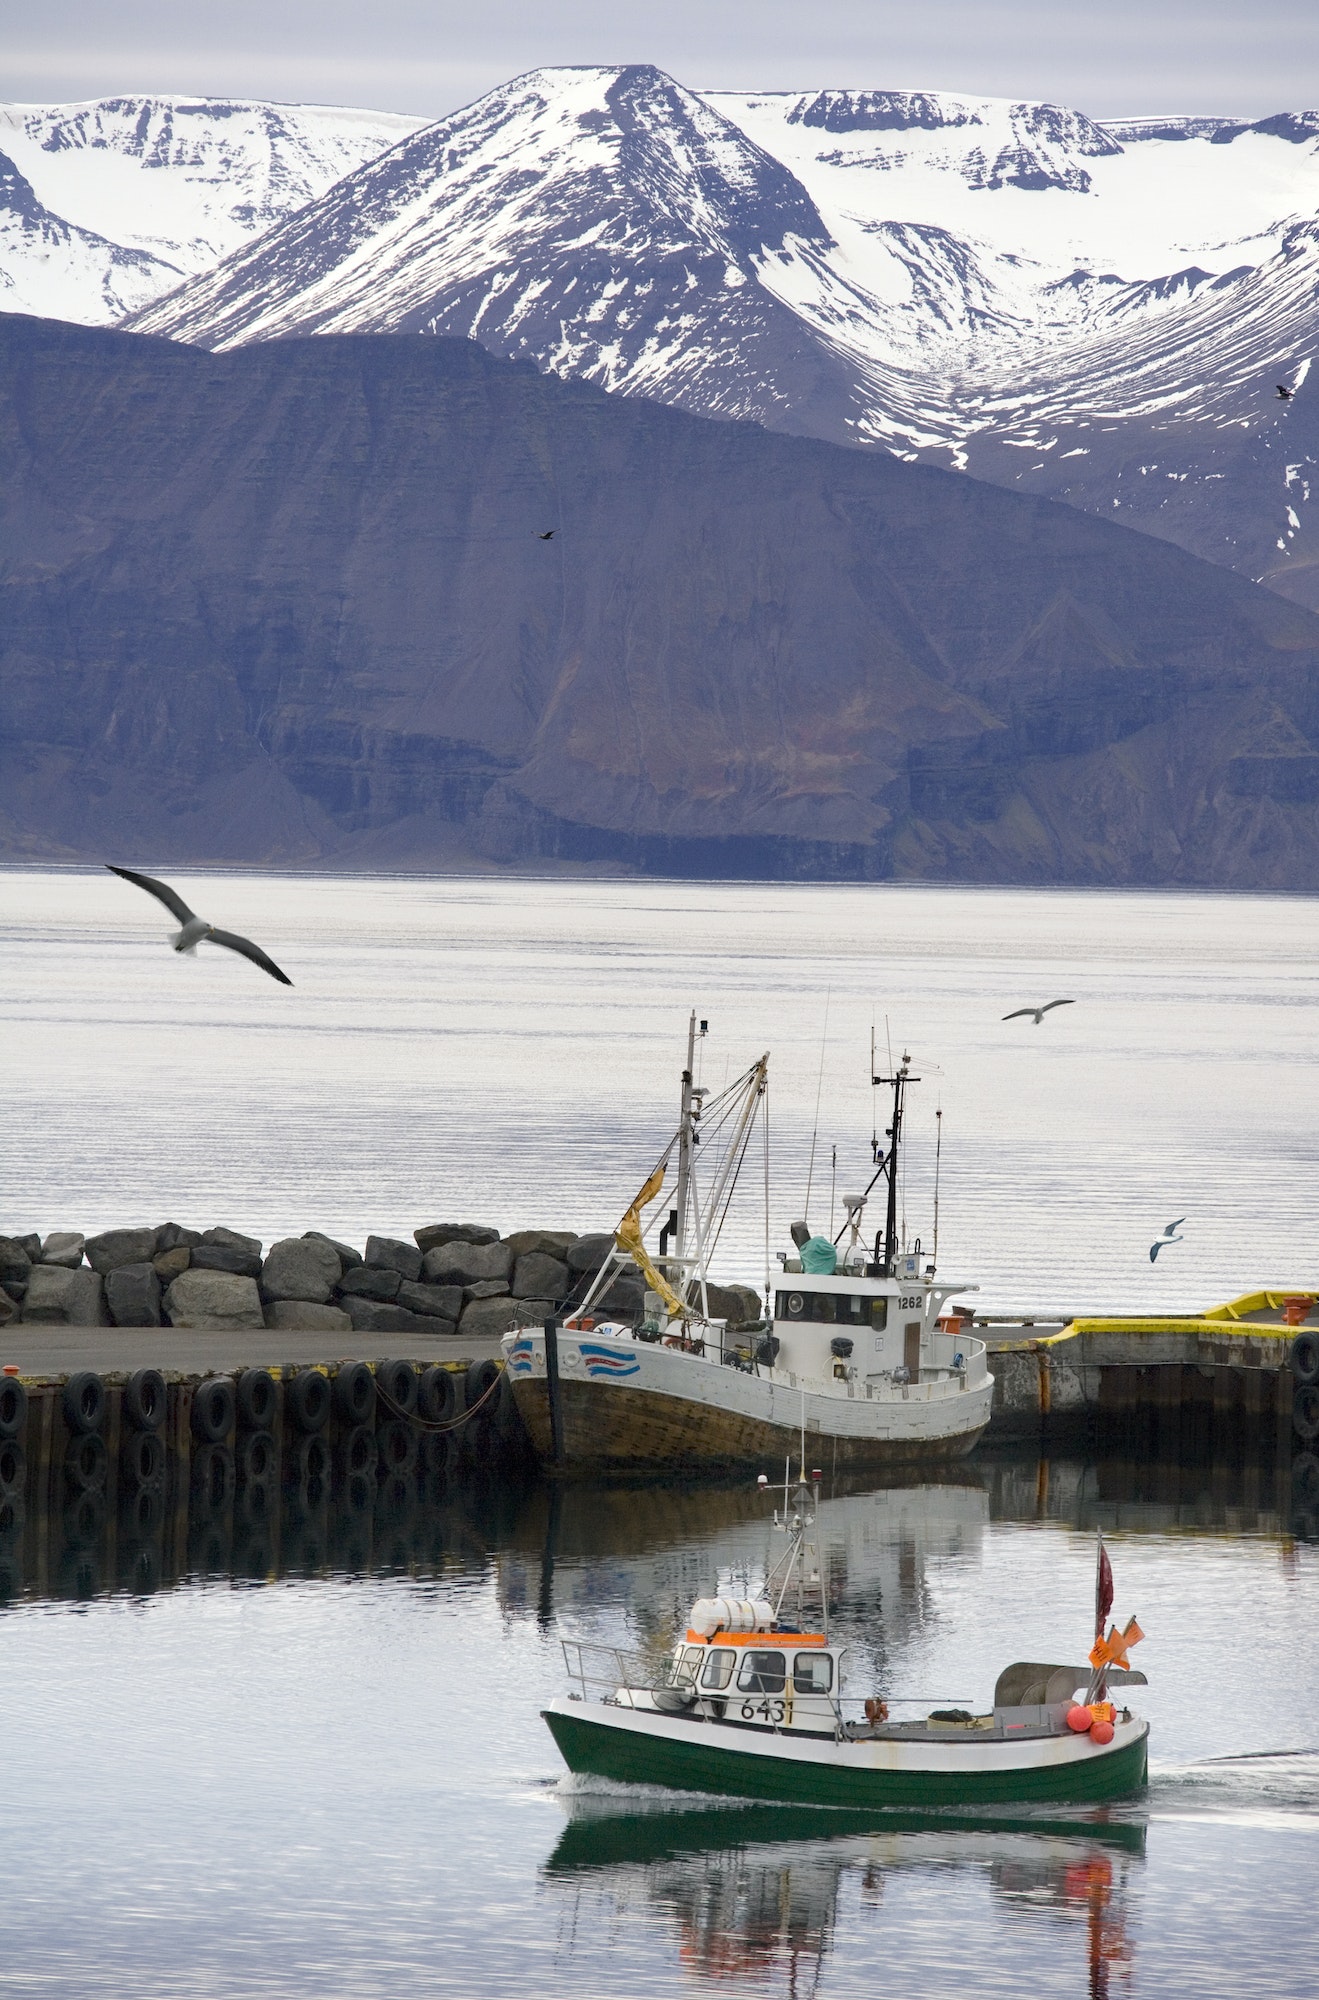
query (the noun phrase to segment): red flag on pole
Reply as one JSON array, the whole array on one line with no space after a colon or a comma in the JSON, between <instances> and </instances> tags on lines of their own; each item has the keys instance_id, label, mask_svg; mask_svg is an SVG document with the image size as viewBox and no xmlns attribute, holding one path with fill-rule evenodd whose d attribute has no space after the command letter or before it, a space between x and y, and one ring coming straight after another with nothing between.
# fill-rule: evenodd
<instances>
[{"instance_id":1,"label":"red flag on pole","mask_svg":"<svg viewBox=\"0 0 1319 2000\"><path fill-rule=\"evenodd\" d=\"M1095 1628L1097 1636L1102 1636L1106 1620L1111 1610L1114 1598L1114 1586L1111 1566L1103 1543L1102 1532L1098 1535L1097 1559Z\"/></svg>"}]
</instances>

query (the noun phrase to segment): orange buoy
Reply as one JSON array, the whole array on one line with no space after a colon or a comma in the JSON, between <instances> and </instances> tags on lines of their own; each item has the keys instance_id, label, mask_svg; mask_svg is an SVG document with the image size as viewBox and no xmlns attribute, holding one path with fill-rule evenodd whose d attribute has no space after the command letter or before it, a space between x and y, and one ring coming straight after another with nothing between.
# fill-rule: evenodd
<instances>
[{"instance_id":1,"label":"orange buoy","mask_svg":"<svg viewBox=\"0 0 1319 2000\"><path fill-rule=\"evenodd\" d=\"M1069 1709L1066 1720L1068 1727L1076 1733L1086 1733L1091 1730L1093 1721L1089 1708L1076 1704Z\"/></svg>"},{"instance_id":2,"label":"orange buoy","mask_svg":"<svg viewBox=\"0 0 1319 2000\"><path fill-rule=\"evenodd\" d=\"M1103 1720L1094 1722L1088 1732L1092 1741L1097 1744L1104 1745L1110 1743L1114 1736L1114 1726L1111 1721Z\"/></svg>"}]
</instances>

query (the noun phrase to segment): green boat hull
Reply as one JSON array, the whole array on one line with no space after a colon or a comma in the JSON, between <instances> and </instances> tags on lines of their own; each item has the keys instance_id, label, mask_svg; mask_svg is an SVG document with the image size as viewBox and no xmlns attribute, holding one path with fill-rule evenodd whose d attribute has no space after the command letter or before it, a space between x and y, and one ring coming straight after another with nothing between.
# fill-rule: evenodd
<instances>
[{"instance_id":1,"label":"green boat hull","mask_svg":"<svg viewBox=\"0 0 1319 2000\"><path fill-rule=\"evenodd\" d=\"M570 1771L625 1783L789 1803L858 1808L969 1806L1013 1803L1101 1801L1133 1795L1145 1786L1147 1774L1147 1734L1104 1755L1037 1767L934 1772L845 1768L833 1763L792 1760L719 1746L709 1729L694 1730L689 1740L597 1724L588 1716L543 1710L544 1718Z\"/></svg>"}]
</instances>

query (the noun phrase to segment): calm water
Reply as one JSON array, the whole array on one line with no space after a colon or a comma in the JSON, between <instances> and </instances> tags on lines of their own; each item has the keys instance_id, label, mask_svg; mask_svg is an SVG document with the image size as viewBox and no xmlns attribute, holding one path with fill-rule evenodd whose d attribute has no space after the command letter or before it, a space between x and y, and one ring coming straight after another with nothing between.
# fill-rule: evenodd
<instances>
[{"instance_id":1,"label":"calm water","mask_svg":"<svg viewBox=\"0 0 1319 2000\"><path fill-rule=\"evenodd\" d=\"M1084 1815L871 1818L753 1808L566 1784L537 1706L562 1687L560 1635L659 1646L698 1591L757 1577L768 1542L755 1490L509 1492L468 1485L390 1522L358 1523L350 1575L280 1531L220 1524L208 1560L269 1580L159 1581L159 1550L148 1593L51 1600L30 1585L0 1613L5 1699L5 1991L145 1996L561 1995L576 2000L642 1996L1105 1995L1278 1995L1313 1991L1314 1883L1319 1862L1319 1670L1314 1643L1319 1551L1287 1536L1285 1487L1270 1472L1030 1463L969 1467L954 1482L828 1496L821 1511L853 1689L982 1702L1011 1657L1068 1658L1086 1645L1096 1523L1110 1539L1120 1617L1140 1613L1154 1779L1143 1801ZM111 1579L82 1575L61 1587L100 1590Z\"/></svg>"},{"instance_id":2,"label":"calm water","mask_svg":"<svg viewBox=\"0 0 1319 2000\"><path fill-rule=\"evenodd\" d=\"M831 1200L868 1180L874 1094L868 1086L870 1033L915 1057L905 1204L909 1232L931 1242L935 1107L944 1109L940 1270L982 1284L981 1306L1193 1308L1265 1283L1315 1286L1312 1170L1319 1122L1319 900L1066 892L582 881L297 879L180 873L176 881L214 921L257 937L296 981L290 992L223 950L171 955L165 913L141 892L103 873L0 871L0 1228L95 1228L132 1221L224 1222L266 1239L316 1226L354 1241L449 1216L512 1226L612 1226L672 1129L688 1011L710 1019L702 1077L716 1089L767 1047L772 1052L772 1243L804 1208L818 1093L812 1221L827 1224ZM762 1281L765 1225L758 1170L720 1245L720 1274ZM1000 1020L1014 1005L1072 996L1042 1023ZM1169 1220L1186 1215L1185 1239L1150 1265L1147 1249Z\"/></svg>"}]
</instances>

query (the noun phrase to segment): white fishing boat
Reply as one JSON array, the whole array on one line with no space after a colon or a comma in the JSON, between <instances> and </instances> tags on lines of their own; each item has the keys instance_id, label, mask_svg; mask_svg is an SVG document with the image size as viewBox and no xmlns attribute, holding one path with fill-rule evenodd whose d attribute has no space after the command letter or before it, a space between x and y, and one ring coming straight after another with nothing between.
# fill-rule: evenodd
<instances>
[{"instance_id":1,"label":"white fishing boat","mask_svg":"<svg viewBox=\"0 0 1319 2000\"><path fill-rule=\"evenodd\" d=\"M935 1260L899 1239L897 1191L906 1088L914 1081L906 1055L893 1075L871 1079L892 1091L892 1118L864 1193L844 1198L847 1219L834 1240L795 1223L775 1276L766 1275L764 1316L740 1327L711 1313L708 1267L767 1097L767 1055L715 1097L694 1083L695 1016L689 1028L678 1129L616 1230L614 1250L576 1311L511 1331L502 1342L512 1391L539 1457L558 1469L718 1466L783 1458L801 1434L825 1471L954 1458L969 1451L988 1423L993 1392L984 1346L951 1303L976 1287L938 1277ZM622 1269L640 1269L648 1286L641 1318L626 1323L594 1309ZM885 1222L870 1246L862 1238L862 1222L871 1194L882 1181L888 1190ZM671 1163L676 1166L676 1197L665 1221L641 1213L659 1197Z\"/></svg>"},{"instance_id":2,"label":"white fishing boat","mask_svg":"<svg viewBox=\"0 0 1319 2000\"><path fill-rule=\"evenodd\" d=\"M818 1540L815 1485L804 1478L805 1469L773 1524L791 1537L784 1557L768 1571L761 1598L701 1598L692 1606L685 1634L659 1670L616 1649L566 1639L565 1662L576 1689L541 1712L570 1770L620 1782L757 1799L854 1808L961 1806L1112 1799L1140 1790L1146 1781L1148 1723L1108 1696L1114 1685L1145 1683L1129 1666L1127 1651L1144 1636L1135 1620L1103 1633L1113 1597L1112 1574L1101 1540L1098 1545L1094 1643L1086 1665L1015 1662L998 1676L991 1707L979 1714L956 1706L905 1721L890 1715L904 1700L893 1694L848 1697L843 1684L844 1648L833 1642L828 1627L829 1588ZM802 1613L813 1596L820 1620L813 1626Z\"/></svg>"}]
</instances>

